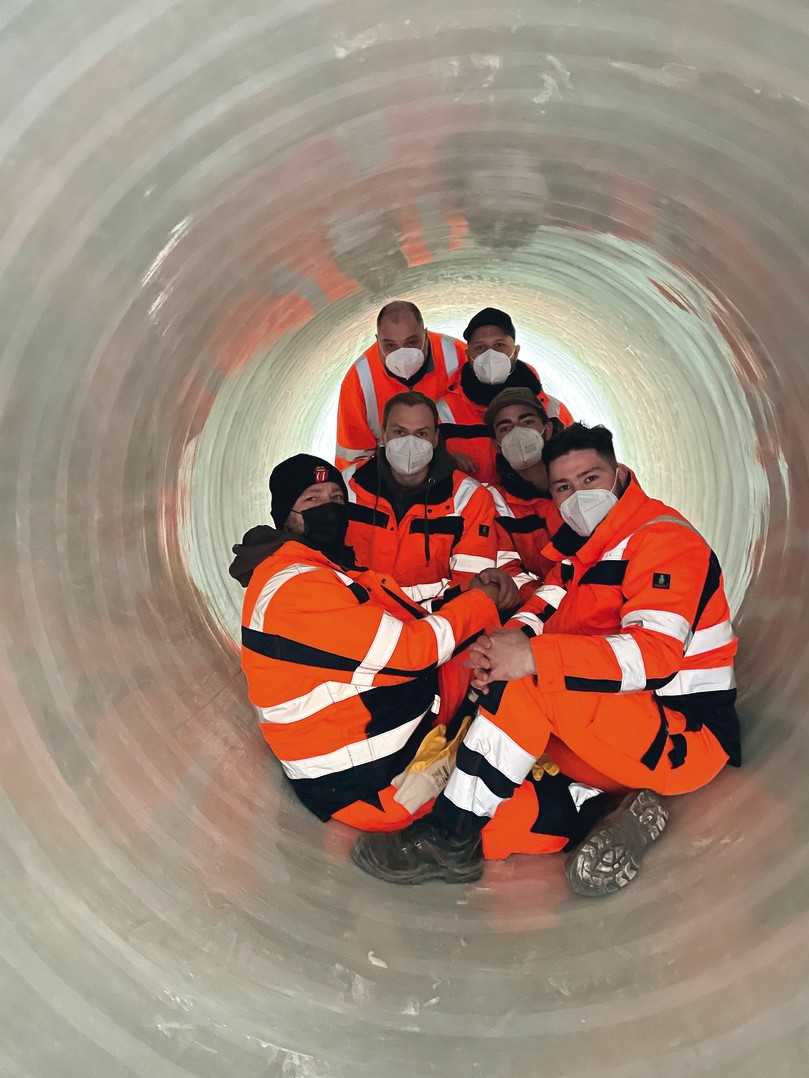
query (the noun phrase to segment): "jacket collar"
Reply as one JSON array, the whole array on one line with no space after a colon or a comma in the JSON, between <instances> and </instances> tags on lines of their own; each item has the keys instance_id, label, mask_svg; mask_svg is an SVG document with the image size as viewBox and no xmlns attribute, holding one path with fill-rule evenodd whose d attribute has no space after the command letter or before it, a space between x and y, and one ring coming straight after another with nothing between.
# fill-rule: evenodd
<instances>
[{"instance_id":1,"label":"jacket collar","mask_svg":"<svg viewBox=\"0 0 809 1078\"><path fill-rule=\"evenodd\" d=\"M419 500L431 505L444 502L452 496L453 486L453 461L440 443L435 451L425 484L420 488L414 488L412 492ZM353 480L365 491L375 497L384 497L390 501L394 479L383 448L381 446L374 456L354 472Z\"/></svg>"},{"instance_id":2,"label":"jacket collar","mask_svg":"<svg viewBox=\"0 0 809 1078\"><path fill-rule=\"evenodd\" d=\"M533 370L526 364L521 361L517 360L511 373L505 382L495 385L491 385L481 382L474 373L472 362L467 362L462 369L460 381L461 387L464 393L470 400L479 405L485 407L503 390L507 388L529 388L536 396L542 392L542 384Z\"/></svg>"},{"instance_id":3,"label":"jacket collar","mask_svg":"<svg viewBox=\"0 0 809 1078\"><path fill-rule=\"evenodd\" d=\"M581 564L590 565L600 560L604 553L634 530L646 517L646 511L652 499L643 491L634 473L630 471L627 485L615 506L589 537L581 537L566 524L561 527L542 551L542 555L555 562L575 556Z\"/></svg>"},{"instance_id":4,"label":"jacket collar","mask_svg":"<svg viewBox=\"0 0 809 1078\"><path fill-rule=\"evenodd\" d=\"M338 566L352 568L355 564L353 549L345 546L339 563L333 561L319 549L311 545L304 537L266 525L259 525L249 530L244 536L241 544L237 544L232 548L235 556L229 568L229 574L245 588L249 585L253 573L261 563L273 556L283 549L286 557L333 567Z\"/></svg>"},{"instance_id":5,"label":"jacket collar","mask_svg":"<svg viewBox=\"0 0 809 1078\"><path fill-rule=\"evenodd\" d=\"M498 450L495 462L501 488L511 495L522 500L531 501L542 498L547 499L551 498L549 492L540 490L527 480L522 477L508 462Z\"/></svg>"}]
</instances>

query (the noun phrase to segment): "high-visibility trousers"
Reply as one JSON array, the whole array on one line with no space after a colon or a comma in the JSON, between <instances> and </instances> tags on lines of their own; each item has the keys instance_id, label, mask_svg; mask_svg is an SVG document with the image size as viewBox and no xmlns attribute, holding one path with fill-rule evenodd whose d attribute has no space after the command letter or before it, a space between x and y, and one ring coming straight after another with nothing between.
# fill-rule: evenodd
<instances>
[{"instance_id":1,"label":"high-visibility trousers","mask_svg":"<svg viewBox=\"0 0 809 1078\"><path fill-rule=\"evenodd\" d=\"M609 694L567 691L544 693L534 678L530 677L494 686L481 699L478 714L465 735L452 776L434 807L441 822L459 832L478 825L482 830L485 857L496 860L516 853L556 852L583 837L582 819L594 822L599 801L595 796L582 800L587 787L609 793L648 788L665 795L688 793L710 782L726 764L729 757L709 729L687 730L683 714L661 706L651 693ZM531 773L537 758L550 757L560 768L561 775L536 778Z\"/></svg>"}]
</instances>

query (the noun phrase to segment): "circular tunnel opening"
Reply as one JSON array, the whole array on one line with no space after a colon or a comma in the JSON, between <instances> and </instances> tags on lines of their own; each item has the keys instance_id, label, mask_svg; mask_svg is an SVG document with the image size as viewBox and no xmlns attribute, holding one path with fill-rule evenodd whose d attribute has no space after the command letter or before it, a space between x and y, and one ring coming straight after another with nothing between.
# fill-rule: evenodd
<instances>
[{"instance_id":1,"label":"circular tunnel opening","mask_svg":"<svg viewBox=\"0 0 809 1078\"><path fill-rule=\"evenodd\" d=\"M740 325L718 298L686 271L664 261L650 247L607 234L543 227L520 251L518 260L501 256L482 268L480 248L408 271L397 293L418 303L429 328L459 336L473 311L492 305L510 311L517 326L522 358L537 369L547 390L568 404L575 416L589 423L603 422L614 431L618 451L651 492L682 509L715 546L725 569L731 606L737 612L760 559L769 518L769 488L759 449L759 433L743 387L741 363L749 352ZM220 553L254 523L268 520L268 475L275 463L296 452L309 451L333 460L337 395L344 371L372 340L377 310L364 292L285 333L271 349L258 349L225 380L200 431L184 450L180 540L188 571L224 633L239 641L240 597ZM253 314L260 326L264 311Z\"/></svg>"}]
</instances>

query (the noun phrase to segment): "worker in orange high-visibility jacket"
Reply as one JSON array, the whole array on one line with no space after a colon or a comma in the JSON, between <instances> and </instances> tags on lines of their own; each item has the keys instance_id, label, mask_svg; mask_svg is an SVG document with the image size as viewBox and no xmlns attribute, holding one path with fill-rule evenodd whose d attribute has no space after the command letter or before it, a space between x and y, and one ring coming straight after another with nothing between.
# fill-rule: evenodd
<instances>
[{"instance_id":1,"label":"worker in orange high-visibility jacket","mask_svg":"<svg viewBox=\"0 0 809 1078\"><path fill-rule=\"evenodd\" d=\"M483 629L498 626L497 587L478 579L462 594L445 604L440 614L428 614L410 601L390 575L355 568L344 541L348 521L345 483L332 464L302 453L278 465L271 475L272 513L276 528L264 525L250 530L238 546L229 572L246 588L242 622L242 663L251 702L258 708L261 731L302 803L322 820L333 818L361 828L400 827L425 808L440 786L415 798L406 780L416 758L436 735L435 723L446 721L466 696L470 671L452 657Z\"/></svg>"},{"instance_id":2,"label":"worker in orange high-visibility jacket","mask_svg":"<svg viewBox=\"0 0 809 1078\"><path fill-rule=\"evenodd\" d=\"M567 878L577 894L609 894L635 878L643 852L665 829L669 811L662 797L690 792L711 781L727 764L740 765L740 736L735 704L734 656L737 647L719 564L709 545L679 512L645 494L634 475L616 460L609 430L575 424L550 441L544 451L551 493L565 522L544 552L556 565L535 597L504 630L481 638L469 650L474 684L486 693L458 751L456 766L430 814L384 842L360 841L353 857L367 872L395 882L417 882L429 878L466 881L481 875L483 858L558 851L580 842L567 861ZM615 790L631 790L609 818L599 820Z\"/></svg>"},{"instance_id":3,"label":"worker in orange high-visibility jacket","mask_svg":"<svg viewBox=\"0 0 809 1078\"><path fill-rule=\"evenodd\" d=\"M348 467L343 473L349 496L347 541L360 565L391 574L408 596L429 611L438 610L448 598L460 593L479 572L488 579L510 589L502 598L516 609L520 597L510 575L497 571L498 560L512 560L510 539L495 519L512 520L507 507L498 495L458 469L438 441L436 404L421 393L413 391L395 395L384 408L382 428L383 447L368 461Z\"/></svg>"},{"instance_id":4,"label":"worker in orange high-visibility jacket","mask_svg":"<svg viewBox=\"0 0 809 1078\"><path fill-rule=\"evenodd\" d=\"M510 537L510 545L517 552L523 566L535 584L540 582L554 564L541 553L552 535L561 525L562 521L548 490L547 470L542 460L543 446L555 431L540 400L527 388L502 389L489 406L484 417L495 447L496 487L510 512L498 518L498 523ZM532 594L531 585L527 583L522 589L527 599Z\"/></svg>"},{"instance_id":5,"label":"worker in orange high-visibility jacket","mask_svg":"<svg viewBox=\"0 0 809 1078\"><path fill-rule=\"evenodd\" d=\"M454 338L426 330L420 310L411 302L393 301L382 308L378 316L376 340L354 363L343 379L338 404L336 462L341 469L374 453L380 441L384 407L390 398L406 390L418 390L434 401L440 398L457 378L466 358L466 345Z\"/></svg>"},{"instance_id":6,"label":"worker in orange high-visibility jacket","mask_svg":"<svg viewBox=\"0 0 809 1078\"><path fill-rule=\"evenodd\" d=\"M495 483L497 479L495 460L496 448L491 438L491 431L485 419L486 410L498 393L507 388L526 388L541 402L546 414L558 430L572 422L572 416L565 405L545 392L535 370L519 359L520 346L515 341L515 327L509 314L494 308L484 308L473 317L464 331L464 337L468 343L468 361L453 384L438 402L440 432L449 452L458 459L460 465L481 482Z\"/></svg>"}]
</instances>

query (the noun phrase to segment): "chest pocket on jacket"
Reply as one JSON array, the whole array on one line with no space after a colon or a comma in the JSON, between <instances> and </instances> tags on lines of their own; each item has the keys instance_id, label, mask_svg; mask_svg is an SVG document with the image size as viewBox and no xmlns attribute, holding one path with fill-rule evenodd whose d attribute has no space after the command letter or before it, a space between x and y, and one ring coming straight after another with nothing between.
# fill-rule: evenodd
<instances>
[{"instance_id":1,"label":"chest pocket on jacket","mask_svg":"<svg viewBox=\"0 0 809 1078\"><path fill-rule=\"evenodd\" d=\"M627 568L628 562L621 560L605 560L595 564L583 574L579 581L580 585L587 584L613 586L620 587L623 583Z\"/></svg>"},{"instance_id":2,"label":"chest pocket on jacket","mask_svg":"<svg viewBox=\"0 0 809 1078\"><path fill-rule=\"evenodd\" d=\"M448 517L435 519L419 517L412 520L410 526L410 534L423 534L428 530L430 535L449 535L453 537L453 542L457 542L463 532L463 520L459 517Z\"/></svg>"}]
</instances>

